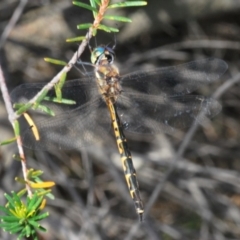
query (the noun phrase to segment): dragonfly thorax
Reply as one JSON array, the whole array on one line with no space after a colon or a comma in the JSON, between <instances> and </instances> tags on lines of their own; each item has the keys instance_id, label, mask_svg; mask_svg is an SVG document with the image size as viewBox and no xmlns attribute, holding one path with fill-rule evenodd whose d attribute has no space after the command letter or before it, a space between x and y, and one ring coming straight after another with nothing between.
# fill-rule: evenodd
<instances>
[{"instance_id":1,"label":"dragonfly thorax","mask_svg":"<svg viewBox=\"0 0 240 240\"><path fill-rule=\"evenodd\" d=\"M95 73L99 91L105 101L109 101L116 102L117 99L121 92L121 88L119 79L120 79L119 75L119 71L117 67L113 64L115 56L115 54L112 48L105 46L99 46L94 49L91 55L91 61L95 66Z\"/></svg>"},{"instance_id":2,"label":"dragonfly thorax","mask_svg":"<svg viewBox=\"0 0 240 240\"><path fill-rule=\"evenodd\" d=\"M96 78L100 93L105 101L108 100L110 100L115 103L118 97L121 93L122 89L121 89L119 73L118 69L115 65L111 64L103 65L100 62L100 64L96 66L95 70Z\"/></svg>"}]
</instances>

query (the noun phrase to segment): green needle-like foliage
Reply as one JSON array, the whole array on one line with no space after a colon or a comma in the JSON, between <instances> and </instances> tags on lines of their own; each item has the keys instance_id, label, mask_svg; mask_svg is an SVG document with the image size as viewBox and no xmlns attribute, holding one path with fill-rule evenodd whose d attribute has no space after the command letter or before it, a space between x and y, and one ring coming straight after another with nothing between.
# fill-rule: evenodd
<instances>
[{"instance_id":1,"label":"green needle-like foliage","mask_svg":"<svg viewBox=\"0 0 240 240\"><path fill-rule=\"evenodd\" d=\"M133 0L125 1L121 2L120 0L118 3L111 4L111 0L90 0L90 5L88 4L83 3L79 1L73 1L73 4L79 7L84 8L92 12L94 18L94 22L92 23L82 23L78 25L77 26L78 29L88 29L92 28L92 30L94 37L97 33L97 30L102 30L109 33L112 32L119 32L119 29L108 26L101 23L103 19L113 20L114 21L127 22L131 22L131 19L128 18L123 16L106 15L107 10L111 8L137 7L142 6L148 5L146 1L137 1ZM76 38L67 39L67 42L71 42L75 41L84 40L86 36L80 36Z\"/></svg>"},{"instance_id":2,"label":"green needle-like foliage","mask_svg":"<svg viewBox=\"0 0 240 240\"><path fill-rule=\"evenodd\" d=\"M12 191L12 195L5 194L5 196L8 201L6 207L0 206L0 211L6 215L0 215L1 222L0 226L3 230L8 232L12 234L18 234L18 239L22 239L24 237L31 237L36 240L38 239L37 234L37 230L46 232L46 229L42 227L38 222L45 218L50 214L46 213L42 213L43 196L39 196L36 192L32 197L28 197L25 204L16 193Z\"/></svg>"}]
</instances>

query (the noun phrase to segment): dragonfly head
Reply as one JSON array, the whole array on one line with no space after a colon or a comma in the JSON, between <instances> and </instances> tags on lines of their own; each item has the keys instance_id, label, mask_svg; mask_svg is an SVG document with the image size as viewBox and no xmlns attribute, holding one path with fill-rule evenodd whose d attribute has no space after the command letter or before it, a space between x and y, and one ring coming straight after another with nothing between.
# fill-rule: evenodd
<instances>
[{"instance_id":1,"label":"dragonfly head","mask_svg":"<svg viewBox=\"0 0 240 240\"><path fill-rule=\"evenodd\" d=\"M114 60L115 54L112 48L105 46L99 46L94 49L91 55L91 62L96 65L103 64L112 64Z\"/></svg>"}]
</instances>

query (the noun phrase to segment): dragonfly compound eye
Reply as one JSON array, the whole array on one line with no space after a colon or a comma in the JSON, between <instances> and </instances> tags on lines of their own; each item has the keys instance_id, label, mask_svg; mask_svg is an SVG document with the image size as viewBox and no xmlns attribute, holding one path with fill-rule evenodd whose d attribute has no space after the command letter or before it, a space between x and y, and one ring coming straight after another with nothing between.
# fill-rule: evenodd
<instances>
[{"instance_id":1,"label":"dragonfly compound eye","mask_svg":"<svg viewBox=\"0 0 240 240\"><path fill-rule=\"evenodd\" d=\"M91 61L93 64L97 64L99 61L100 56L104 54L104 52L105 48L103 47L98 47L94 49L91 55Z\"/></svg>"},{"instance_id":2,"label":"dragonfly compound eye","mask_svg":"<svg viewBox=\"0 0 240 240\"><path fill-rule=\"evenodd\" d=\"M114 51L111 48L107 47L96 47L92 53L91 57L91 61L92 63L97 65L102 64L109 64L113 63L115 54L114 55Z\"/></svg>"}]
</instances>

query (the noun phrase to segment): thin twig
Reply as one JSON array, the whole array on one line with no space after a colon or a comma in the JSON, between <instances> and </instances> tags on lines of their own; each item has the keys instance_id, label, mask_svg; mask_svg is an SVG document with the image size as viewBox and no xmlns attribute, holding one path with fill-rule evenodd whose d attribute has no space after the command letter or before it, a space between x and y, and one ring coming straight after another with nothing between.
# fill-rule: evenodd
<instances>
[{"instance_id":1,"label":"thin twig","mask_svg":"<svg viewBox=\"0 0 240 240\"><path fill-rule=\"evenodd\" d=\"M237 83L240 82L240 73L239 73L232 78L225 82L217 89L213 95L213 98L218 99L230 88Z\"/></svg>"},{"instance_id":2,"label":"thin twig","mask_svg":"<svg viewBox=\"0 0 240 240\"><path fill-rule=\"evenodd\" d=\"M240 43L237 41L215 40L211 40L201 39L199 40L189 40L181 42L179 42L171 44L167 44L163 46L153 49L150 50L146 52L137 54L135 53L127 60L126 64L129 68L129 64L131 66L140 60L141 61L146 61L150 59L157 58L161 58L163 55L165 59L168 53L172 54L175 50L176 51L187 49L225 49L236 50L240 50Z\"/></svg>"},{"instance_id":3,"label":"thin twig","mask_svg":"<svg viewBox=\"0 0 240 240\"><path fill-rule=\"evenodd\" d=\"M18 6L15 10L10 20L4 30L1 36L0 41L0 49L2 48L6 41L11 31L15 26L23 11L28 2L28 0L21 0Z\"/></svg>"},{"instance_id":4,"label":"thin twig","mask_svg":"<svg viewBox=\"0 0 240 240\"><path fill-rule=\"evenodd\" d=\"M1 66L0 67L0 86L3 97L4 102L8 113L8 118L13 128L14 129L15 129L16 121L13 117L14 115L14 110L13 110L10 98L3 73ZM21 138L19 135L17 136L16 137L16 142L17 144L20 157L22 166L23 175L26 185L25 183L26 187L29 197L30 196L32 195L31 189L28 183L27 174L27 164L23 149Z\"/></svg>"}]
</instances>

